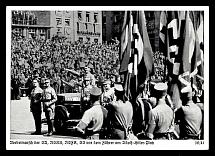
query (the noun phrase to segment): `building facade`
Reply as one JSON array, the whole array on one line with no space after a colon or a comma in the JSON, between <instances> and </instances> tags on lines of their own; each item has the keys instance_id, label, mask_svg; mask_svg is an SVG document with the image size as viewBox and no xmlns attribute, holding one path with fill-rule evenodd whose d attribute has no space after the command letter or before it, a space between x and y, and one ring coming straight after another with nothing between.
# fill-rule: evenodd
<instances>
[{"instance_id":1,"label":"building facade","mask_svg":"<svg viewBox=\"0 0 215 156\"><path fill-rule=\"evenodd\" d=\"M14 34L18 34L28 39L31 38L33 38L37 36L43 38L50 38L50 30L52 26L50 24L50 12L48 11L12 11L11 26L12 24L12 31Z\"/></svg>"},{"instance_id":2,"label":"building facade","mask_svg":"<svg viewBox=\"0 0 215 156\"><path fill-rule=\"evenodd\" d=\"M103 11L102 14L102 19L103 27L102 29L103 35L102 37L103 41L111 42L113 38L114 40L116 37L119 41L121 37L121 32L123 23L124 15L124 11Z\"/></svg>"},{"instance_id":3,"label":"building facade","mask_svg":"<svg viewBox=\"0 0 215 156\"><path fill-rule=\"evenodd\" d=\"M51 30L50 35L53 36L57 34L59 36L63 36L72 41L73 42L78 40L83 41L97 42L101 43L102 41L102 20L101 11L62 11L58 10L60 11L51 11L51 18L50 22L53 27Z\"/></svg>"},{"instance_id":4,"label":"building facade","mask_svg":"<svg viewBox=\"0 0 215 156\"><path fill-rule=\"evenodd\" d=\"M103 11L102 14L102 19L103 27L102 29L103 35L102 37L103 41L111 42L115 37L120 41L122 28L124 17L124 11ZM153 51L158 51L159 47L159 31L160 15L160 11L145 11L146 25L150 42L152 47Z\"/></svg>"},{"instance_id":5,"label":"building facade","mask_svg":"<svg viewBox=\"0 0 215 156\"><path fill-rule=\"evenodd\" d=\"M78 40L83 41L98 42L102 43L102 15L101 11L66 11L59 10L55 11L12 11L12 33L18 33L27 38L38 37L42 37L48 39L53 38L51 37L56 36L66 37L68 40L73 42Z\"/></svg>"}]
</instances>

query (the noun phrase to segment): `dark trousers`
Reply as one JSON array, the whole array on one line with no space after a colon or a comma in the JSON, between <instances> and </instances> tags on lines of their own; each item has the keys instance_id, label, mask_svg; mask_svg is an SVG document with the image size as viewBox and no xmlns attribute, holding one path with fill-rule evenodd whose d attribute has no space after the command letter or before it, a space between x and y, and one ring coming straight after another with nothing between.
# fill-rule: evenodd
<instances>
[{"instance_id":1,"label":"dark trousers","mask_svg":"<svg viewBox=\"0 0 215 156\"><path fill-rule=\"evenodd\" d=\"M34 118L35 124L36 132L41 133L41 108L32 108L32 113Z\"/></svg>"},{"instance_id":2,"label":"dark trousers","mask_svg":"<svg viewBox=\"0 0 215 156\"><path fill-rule=\"evenodd\" d=\"M54 120L54 109L50 108L48 108L44 110L47 121L48 127L48 133L53 132Z\"/></svg>"},{"instance_id":3,"label":"dark trousers","mask_svg":"<svg viewBox=\"0 0 215 156\"><path fill-rule=\"evenodd\" d=\"M21 93L19 88L14 88L11 92L11 99L14 100L20 100L20 95Z\"/></svg>"}]
</instances>

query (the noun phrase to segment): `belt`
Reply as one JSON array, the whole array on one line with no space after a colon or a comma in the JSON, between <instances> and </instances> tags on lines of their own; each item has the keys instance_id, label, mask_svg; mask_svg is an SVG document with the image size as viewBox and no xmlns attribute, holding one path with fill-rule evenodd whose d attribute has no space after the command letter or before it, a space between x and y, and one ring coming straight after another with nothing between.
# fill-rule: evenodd
<instances>
[{"instance_id":1,"label":"belt","mask_svg":"<svg viewBox=\"0 0 215 156\"><path fill-rule=\"evenodd\" d=\"M196 139L194 140L199 139L199 135L187 135L181 138L184 140L189 139Z\"/></svg>"},{"instance_id":2,"label":"belt","mask_svg":"<svg viewBox=\"0 0 215 156\"><path fill-rule=\"evenodd\" d=\"M91 130L86 130L85 133L86 136L99 135L100 131L95 131L95 132Z\"/></svg>"},{"instance_id":3,"label":"belt","mask_svg":"<svg viewBox=\"0 0 215 156\"><path fill-rule=\"evenodd\" d=\"M199 137L189 136L185 136L187 137L183 137L182 140L190 139L199 140Z\"/></svg>"},{"instance_id":4,"label":"belt","mask_svg":"<svg viewBox=\"0 0 215 156\"><path fill-rule=\"evenodd\" d=\"M84 137L86 138L84 139L91 139L89 140L94 139L99 139L99 134L97 133L94 134L89 136Z\"/></svg>"},{"instance_id":5,"label":"belt","mask_svg":"<svg viewBox=\"0 0 215 156\"><path fill-rule=\"evenodd\" d=\"M167 133L154 133L154 137L157 138L167 137Z\"/></svg>"},{"instance_id":6,"label":"belt","mask_svg":"<svg viewBox=\"0 0 215 156\"><path fill-rule=\"evenodd\" d=\"M163 138L170 139L172 133L173 134L175 133L171 132L167 132L165 133L154 133L154 137L155 139L158 138Z\"/></svg>"},{"instance_id":7,"label":"belt","mask_svg":"<svg viewBox=\"0 0 215 156\"><path fill-rule=\"evenodd\" d=\"M48 102L52 100L53 99L43 99L43 102Z\"/></svg>"},{"instance_id":8,"label":"belt","mask_svg":"<svg viewBox=\"0 0 215 156\"><path fill-rule=\"evenodd\" d=\"M125 131L125 129L119 125L113 125L112 124L111 129L118 129L122 131Z\"/></svg>"}]
</instances>

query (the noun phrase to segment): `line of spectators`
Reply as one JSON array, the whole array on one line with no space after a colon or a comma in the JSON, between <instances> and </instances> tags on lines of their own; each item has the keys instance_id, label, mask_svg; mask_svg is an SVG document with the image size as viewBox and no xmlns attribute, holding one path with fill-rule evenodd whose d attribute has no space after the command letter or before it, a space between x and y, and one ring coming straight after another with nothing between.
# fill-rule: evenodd
<instances>
[{"instance_id":1,"label":"line of spectators","mask_svg":"<svg viewBox=\"0 0 215 156\"><path fill-rule=\"evenodd\" d=\"M22 88L27 88L31 89L31 82L33 77L37 76L41 78L48 77L51 81L51 85L55 87L57 93L68 92L76 92L78 91L62 83L61 79L62 79L68 82L73 79L74 80L79 81L79 77L72 74L63 69L65 68L74 70L81 73L86 65L91 69L91 73L95 76L96 80L99 81L109 78L111 74L118 75L119 67L120 67L119 60L119 43L109 43L111 44L103 43L97 43L83 42L77 41L73 43L65 39L67 38L58 37L56 36L51 39L33 38L27 39L18 35L13 35L11 43L11 79L12 99L17 99L13 92L16 87L18 86ZM18 96L22 93L17 93ZM28 89L26 93L29 94Z\"/></svg>"}]
</instances>

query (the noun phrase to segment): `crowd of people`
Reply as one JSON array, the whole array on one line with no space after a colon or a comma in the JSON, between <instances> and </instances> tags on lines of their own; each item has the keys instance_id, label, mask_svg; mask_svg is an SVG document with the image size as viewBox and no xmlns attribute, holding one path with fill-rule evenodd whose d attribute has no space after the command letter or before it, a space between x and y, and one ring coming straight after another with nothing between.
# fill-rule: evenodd
<instances>
[{"instance_id":1,"label":"crowd of people","mask_svg":"<svg viewBox=\"0 0 215 156\"><path fill-rule=\"evenodd\" d=\"M62 82L62 80L69 82L72 80L79 81L80 76L76 76L64 69L69 69L73 70L82 75L85 66L88 66L90 68L90 72L95 75L96 82L98 83L104 79L109 78L111 74L118 75L119 67L119 43L112 44L102 43L104 44L97 43L81 42L77 41L74 43L69 42L64 38L55 37L46 40L39 38L26 39L20 36L13 36L11 44L11 79L12 99L19 99L19 95L23 93L17 93L19 88L29 88L26 93L28 96L32 87L30 83L35 75L41 78L45 77L51 79L51 86L55 86L57 93L70 92L79 92L76 88L69 87Z\"/></svg>"}]
</instances>

